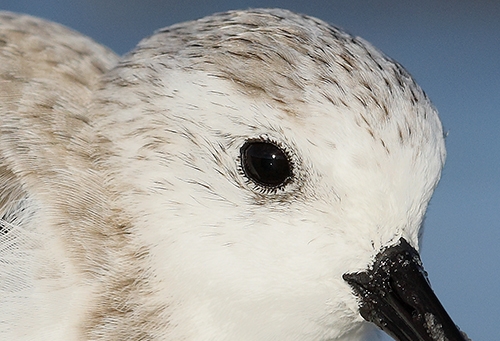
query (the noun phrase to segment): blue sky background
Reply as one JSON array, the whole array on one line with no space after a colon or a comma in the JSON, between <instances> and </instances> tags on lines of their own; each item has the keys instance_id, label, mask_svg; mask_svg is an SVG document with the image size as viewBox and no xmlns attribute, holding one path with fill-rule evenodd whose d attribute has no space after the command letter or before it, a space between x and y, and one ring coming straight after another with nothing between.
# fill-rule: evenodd
<instances>
[{"instance_id":1,"label":"blue sky background","mask_svg":"<svg viewBox=\"0 0 500 341\"><path fill-rule=\"evenodd\" d=\"M500 310L500 136L500 0L419 0L269 1L228 1L92 0L67 1L61 0L0 0L0 9L26 13L56 21L86 34L121 54L133 48L137 42L157 29L177 22L194 19L219 11L257 7L280 7L315 16L364 38L404 65L429 95L439 110L444 125L449 134L447 139L448 157L442 180L431 202L426 222L422 257L433 287L453 319L475 341L497 339L499 334Z\"/></svg>"}]
</instances>

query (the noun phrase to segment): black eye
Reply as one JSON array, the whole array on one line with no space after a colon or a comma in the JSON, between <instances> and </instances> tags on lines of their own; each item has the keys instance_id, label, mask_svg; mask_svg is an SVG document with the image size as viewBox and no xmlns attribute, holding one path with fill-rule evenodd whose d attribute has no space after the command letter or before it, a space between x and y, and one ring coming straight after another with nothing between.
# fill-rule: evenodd
<instances>
[{"instance_id":1,"label":"black eye","mask_svg":"<svg viewBox=\"0 0 500 341\"><path fill-rule=\"evenodd\" d=\"M286 153L279 147L271 142L263 141L248 141L241 147L241 160L242 168L246 176L256 183L263 186L270 187L279 187L285 185L288 180L292 177L291 165Z\"/></svg>"}]
</instances>

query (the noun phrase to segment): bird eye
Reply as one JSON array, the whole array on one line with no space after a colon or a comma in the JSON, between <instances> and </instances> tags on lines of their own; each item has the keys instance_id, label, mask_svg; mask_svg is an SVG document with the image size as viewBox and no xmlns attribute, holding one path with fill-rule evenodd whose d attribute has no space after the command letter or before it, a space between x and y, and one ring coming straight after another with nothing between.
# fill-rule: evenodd
<instances>
[{"instance_id":1,"label":"bird eye","mask_svg":"<svg viewBox=\"0 0 500 341\"><path fill-rule=\"evenodd\" d=\"M272 189L284 186L292 177L292 168L289 158L284 150L275 144L269 141L247 141L241 148L241 165L244 172L247 177L257 184Z\"/></svg>"}]
</instances>

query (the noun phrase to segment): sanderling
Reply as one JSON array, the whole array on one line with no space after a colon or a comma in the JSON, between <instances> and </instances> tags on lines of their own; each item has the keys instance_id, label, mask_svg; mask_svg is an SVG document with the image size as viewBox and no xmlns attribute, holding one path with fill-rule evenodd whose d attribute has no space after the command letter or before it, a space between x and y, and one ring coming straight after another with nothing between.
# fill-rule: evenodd
<instances>
[{"instance_id":1,"label":"sanderling","mask_svg":"<svg viewBox=\"0 0 500 341\"><path fill-rule=\"evenodd\" d=\"M282 10L252 10L227 12L159 30L122 59L89 39L58 25L27 16L5 13L0 16L0 339L5 340L220 340L364 340L377 338L377 326L399 341L465 340L432 293L418 255L420 232L427 205L440 177L445 155L443 132L436 110L405 69L363 40L316 19Z\"/></svg>"}]
</instances>

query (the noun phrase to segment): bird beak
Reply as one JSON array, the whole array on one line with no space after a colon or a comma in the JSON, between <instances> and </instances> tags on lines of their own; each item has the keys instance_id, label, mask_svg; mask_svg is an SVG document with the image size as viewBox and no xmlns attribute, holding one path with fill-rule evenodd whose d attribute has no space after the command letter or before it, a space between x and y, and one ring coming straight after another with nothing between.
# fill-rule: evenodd
<instances>
[{"instance_id":1,"label":"bird beak","mask_svg":"<svg viewBox=\"0 0 500 341\"><path fill-rule=\"evenodd\" d=\"M470 341L467 336L458 329L441 304L431 288L418 253L405 239L401 238L399 244L382 250L376 257L373 265L368 271L344 274L343 278L350 284L359 299L359 308L361 316L366 320L375 324L396 340L403 341Z\"/></svg>"}]
</instances>

